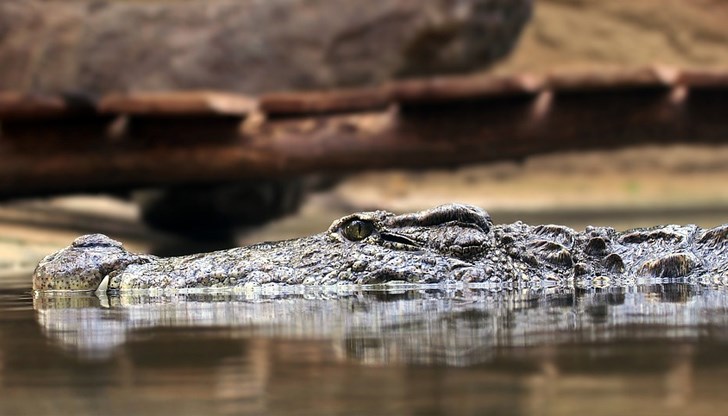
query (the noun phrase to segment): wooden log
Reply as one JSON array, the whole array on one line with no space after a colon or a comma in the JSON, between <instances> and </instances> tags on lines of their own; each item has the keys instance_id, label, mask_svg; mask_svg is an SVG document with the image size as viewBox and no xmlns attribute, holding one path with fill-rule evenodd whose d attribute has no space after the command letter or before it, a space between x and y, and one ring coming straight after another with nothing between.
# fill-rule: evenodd
<instances>
[{"instance_id":1,"label":"wooden log","mask_svg":"<svg viewBox=\"0 0 728 416\"><path fill-rule=\"evenodd\" d=\"M0 120L25 119L36 119L70 117L94 115L95 111L94 104L88 97L68 95L62 96L53 95L31 94L10 91L4 92L0 91Z\"/></svg>"},{"instance_id":2,"label":"wooden log","mask_svg":"<svg viewBox=\"0 0 728 416\"><path fill-rule=\"evenodd\" d=\"M188 127L181 128L174 122L149 122L155 129L128 129L121 140L98 137L98 129L79 130L77 126L57 124L43 129L33 123L4 125L0 170L0 194L8 196L216 182L255 178L282 177L317 172L338 173L381 168L419 168L518 158L534 154L564 150L606 148L645 143L663 143L683 141L718 142L728 137L728 126L720 117L728 102L726 95L714 95L707 99L672 100L669 91L636 90L621 93L553 95L544 105L540 98L518 96L496 100L466 101L441 105L359 113L276 119L253 118L242 124L231 119L230 127L215 136L206 133L211 119L190 119ZM198 133L178 136L195 124ZM68 142L59 139L76 131L75 140ZM129 121L131 127L139 120L132 117Z\"/></svg>"},{"instance_id":3,"label":"wooden log","mask_svg":"<svg viewBox=\"0 0 728 416\"><path fill-rule=\"evenodd\" d=\"M424 80L389 84L385 89L332 91L307 95L289 94L272 107L280 112L271 117L254 109L248 97L229 107L209 105L208 96L181 94L153 97L147 102L140 96L102 100L98 111L93 108L86 117L41 117L52 113L39 112L33 119L5 118L0 135L0 197L57 193L227 182L255 178L289 177L310 173L338 173L381 168L421 168L522 158L534 154L569 150L610 148L648 143L700 142L707 143L724 142L728 136L724 113L728 100L721 73L698 79L694 89L689 78L678 70L676 77L661 77L641 71L624 70L616 75L582 74L571 80L561 74L563 83L536 82L524 76ZM354 105L346 101L353 96L364 97ZM369 104L382 102L388 105L369 110ZM288 112L288 117L274 117ZM297 114L308 109L314 112Z\"/></svg>"}]
</instances>

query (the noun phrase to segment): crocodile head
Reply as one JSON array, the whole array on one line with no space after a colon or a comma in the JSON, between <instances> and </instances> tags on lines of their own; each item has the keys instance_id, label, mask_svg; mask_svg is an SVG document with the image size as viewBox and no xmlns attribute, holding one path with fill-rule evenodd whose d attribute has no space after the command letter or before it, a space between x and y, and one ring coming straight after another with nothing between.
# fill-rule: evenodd
<instances>
[{"instance_id":1,"label":"crocodile head","mask_svg":"<svg viewBox=\"0 0 728 416\"><path fill-rule=\"evenodd\" d=\"M96 235L81 237L69 247L44 259L34 273L34 289L68 289L95 290L105 277L109 277L109 289L186 288L226 287L272 283L323 285L346 283L355 284L376 284L396 281L412 283L436 283L458 281L473 282L506 279L513 270L512 260L494 237L489 215L480 208L457 204L450 204L411 214L397 215L384 211L354 213L335 221L326 232L302 238L187 256L163 258L134 254L123 249L120 244L104 236Z\"/></svg>"},{"instance_id":2,"label":"crocodile head","mask_svg":"<svg viewBox=\"0 0 728 416\"><path fill-rule=\"evenodd\" d=\"M373 284L397 281L416 283L427 283L451 280L483 280L482 270L475 266L475 260L493 244L489 232L492 225L488 214L479 208L465 205L449 204L413 214L397 215L384 211L363 212L349 215L335 221L326 232L298 239L255 245L210 253L180 257L164 258L144 263L131 264L118 272L111 272L109 289L156 288L228 287L249 284L279 283L312 285L349 284Z\"/></svg>"},{"instance_id":3,"label":"crocodile head","mask_svg":"<svg viewBox=\"0 0 728 416\"><path fill-rule=\"evenodd\" d=\"M487 213L479 208L465 205L450 204L412 214L398 215L383 211L355 213L335 221L326 232L303 238L180 257L162 258L128 252L117 242L99 234L80 237L70 246L43 259L33 275L33 287L37 290L95 290L104 278L109 277L108 289L189 288L227 287L273 283L316 285L347 284L375 284L400 281L410 283L493 282L506 281L527 284L549 281L567 284L571 279L600 280L638 277L724 279L728 265L725 260L728 224L704 231L695 226L664 226L618 232L608 227L589 227L581 234L565 226L551 225L529 226L520 222L493 226Z\"/></svg>"}]
</instances>

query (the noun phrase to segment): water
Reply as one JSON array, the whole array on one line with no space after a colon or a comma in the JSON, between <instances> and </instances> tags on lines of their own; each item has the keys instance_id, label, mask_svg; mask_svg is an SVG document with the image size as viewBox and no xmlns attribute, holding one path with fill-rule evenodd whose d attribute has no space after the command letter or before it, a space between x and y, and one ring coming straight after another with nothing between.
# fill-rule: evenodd
<instances>
[{"instance_id":1,"label":"water","mask_svg":"<svg viewBox=\"0 0 728 416\"><path fill-rule=\"evenodd\" d=\"M109 297L90 294L33 296L23 276L5 281L0 289L0 414L119 414L164 414L187 415L214 414L502 414L506 415L623 414L724 414L728 401L724 387L728 372L728 289L673 283L624 288L511 291L448 289L369 291L339 289L162 295L137 294Z\"/></svg>"}]
</instances>

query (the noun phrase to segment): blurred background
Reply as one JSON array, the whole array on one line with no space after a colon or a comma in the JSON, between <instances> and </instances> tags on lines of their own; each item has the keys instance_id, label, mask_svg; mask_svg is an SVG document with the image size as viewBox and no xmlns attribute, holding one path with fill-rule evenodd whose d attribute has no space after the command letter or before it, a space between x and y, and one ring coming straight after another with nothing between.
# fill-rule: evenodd
<instances>
[{"instance_id":1,"label":"blurred background","mask_svg":"<svg viewBox=\"0 0 728 416\"><path fill-rule=\"evenodd\" d=\"M579 229L588 224L625 228L671 222L713 225L726 222L728 151L721 115L728 62L728 4L717 0L634 1L556 0L366 1L362 0L198 1L187 0L29 1L5 0L0 5L0 162L0 271L31 270L40 257L67 244L80 233L105 232L136 250L175 254L309 234L325 229L334 219L351 211L377 209L406 212L449 202L473 203L488 210L496 222L562 223ZM681 77L681 71L693 71L694 77Z\"/></svg>"}]
</instances>

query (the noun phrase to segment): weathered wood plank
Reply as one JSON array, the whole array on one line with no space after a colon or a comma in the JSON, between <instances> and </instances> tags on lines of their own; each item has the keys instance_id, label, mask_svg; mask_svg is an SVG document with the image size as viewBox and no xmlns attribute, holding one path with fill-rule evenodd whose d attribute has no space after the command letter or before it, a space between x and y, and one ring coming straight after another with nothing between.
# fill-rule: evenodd
<instances>
[{"instance_id":1,"label":"weathered wood plank","mask_svg":"<svg viewBox=\"0 0 728 416\"><path fill-rule=\"evenodd\" d=\"M166 116L245 116L256 109L257 103L255 99L245 95L208 91L172 91L168 92L150 92L116 93L107 95L100 99L97 105L98 111L103 114L120 114Z\"/></svg>"},{"instance_id":2,"label":"weathered wood plank","mask_svg":"<svg viewBox=\"0 0 728 416\"><path fill-rule=\"evenodd\" d=\"M0 193L5 196L194 183L206 183L255 178L282 177L315 172L347 172L376 168L445 166L525 157L533 154L565 150L607 148L643 143L716 142L728 138L728 123L722 121L722 109L728 107L728 97L718 95L705 99L671 99L669 90L635 90L621 93L555 95L545 102L524 97L496 100L471 101L410 108L404 112L393 109L360 113L252 120L218 135L205 135L205 119L187 120L197 126L200 136L193 134L182 141L175 132L181 128L174 123L151 123L155 128L142 134L132 128L123 133L123 141L96 136L78 137L70 144L57 140L45 140L38 129L32 145L13 136L18 129L7 129L0 153ZM51 128L45 134L57 134L60 128Z\"/></svg>"},{"instance_id":3,"label":"weathered wood plank","mask_svg":"<svg viewBox=\"0 0 728 416\"><path fill-rule=\"evenodd\" d=\"M441 77L409 80L405 80L390 84L391 95L395 101L404 104L417 104L438 103L487 98L505 98L510 96L527 95L534 95L544 88L544 80L539 76L524 74L506 76L488 75L484 74L479 76L461 77Z\"/></svg>"},{"instance_id":4,"label":"weathered wood plank","mask_svg":"<svg viewBox=\"0 0 728 416\"><path fill-rule=\"evenodd\" d=\"M355 112L380 109L384 108L393 103L389 89L385 87L371 87L373 88L343 89L315 92L285 92L265 94L261 96L259 106L260 110L269 115L300 115L345 112Z\"/></svg>"},{"instance_id":5,"label":"weathered wood plank","mask_svg":"<svg viewBox=\"0 0 728 416\"><path fill-rule=\"evenodd\" d=\"M634 88L669 88L676 83L680 75L679 70L669 67L654 66L639 68L609 68L597 71L591 70L564 70L548 74L546 81L546 87L557 92L589 92L597 90L618 90Z\"/></svg>"},{"instance_id":6,"label":"weathered wood plank","mask_svg":"<svg viewBox=\"0 0 728 416\"><path fill-rule=\"evenodd\" d=\"M0 91L0 120L24 119L57 118L84 115L93 115L95 111L93 102L85 97L31 94L10 91L6 92Z\"/></svg>"},{"instance_id":7,"label":"weathered wood plank","mask_svg":"<svg viewBox=\"0 0 728 416\"><path fill-rule=\"evenodd\" d=\"M681 71L677 81L677 83L693 88L710 89L720 89L728 87L728 69L693 69Z\"/></svg>"}]
</instances>

